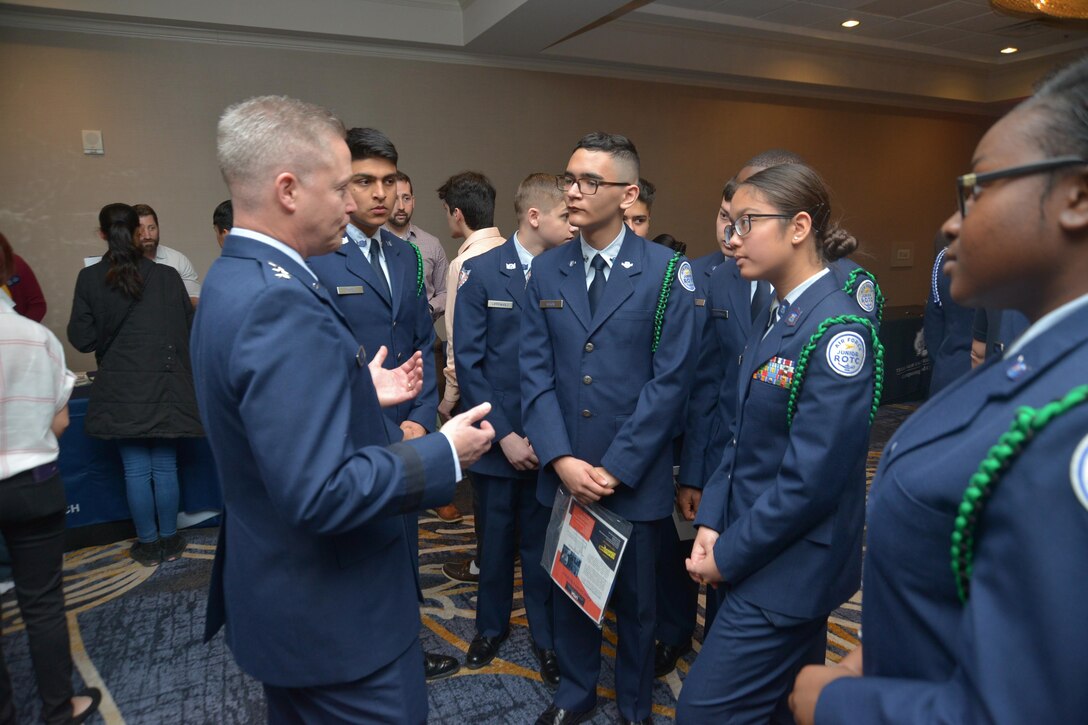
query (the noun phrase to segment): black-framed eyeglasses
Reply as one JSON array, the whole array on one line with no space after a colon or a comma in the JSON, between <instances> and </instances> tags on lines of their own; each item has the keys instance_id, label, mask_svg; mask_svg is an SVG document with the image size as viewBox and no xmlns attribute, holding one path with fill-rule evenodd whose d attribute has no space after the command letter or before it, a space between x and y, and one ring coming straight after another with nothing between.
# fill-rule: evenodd
<instances>
[{"instance_id":1,"label":"black-framed eyeglasses","mask_svg":"<svg viewBox=\"0 0 1088 725\"><path fill-rule=\"evenodd\" d=\"M1088 160L1073 156L1064 156L1050 159L1046 159L1028 164L979 174L971 173L960 176L956 178L958 204L961 217L965 217L969 203L976 199L986 185L994 181L1005 178L1015 178L1035 174L1053 171L1064 167L1088 164Z\"/></svg>"},{"instance_id":2,"label":"black-framed eyeglasses","mask_svg":"<svg viewBox=\"0 0 1088 725\"><path fill-rule=\"evenodd\" d=\"M620 182L608 181L585 177L576 178L568 174L556 176L557 185L559 189L564 192L569 191L576 183L582 195L592 195L596 193L599 186L631 186L626 182Z\"/></svg>"},{"instance_id":3,"label":"black-framed eyeglasses","mask_svg":"<svg viewBox=\"0 0 1088 725\"><path fill-rule=\"evenodd\" d=\"M727 243L733 235L740 237L745 237L751 230L751 224L752 220L773 218L784 219L792 219L794 215L776 214L745 214L734 220L732 234L727 232Z\"/></svg>"}]
</instances>

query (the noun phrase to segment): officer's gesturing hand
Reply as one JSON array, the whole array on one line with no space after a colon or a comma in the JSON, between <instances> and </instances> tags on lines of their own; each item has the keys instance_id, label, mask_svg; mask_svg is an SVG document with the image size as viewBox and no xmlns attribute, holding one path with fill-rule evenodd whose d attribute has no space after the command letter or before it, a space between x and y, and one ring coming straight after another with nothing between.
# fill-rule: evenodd
<instances>
[{"instance_id":1,"label":"officer's gesturing hand","mask_svg":"<svg viewBox=\"0 0 1088 725\"><path fill-rule=\"evenodd\" d=\"M381 346L368 365L379 403L383 408L391 407L412 399L418 395L423 378L422 355L418 350L411 358L402 365L393 369L385 369L382 365L388 353L386 346Z\"/></svg>"},{"instance_id":2,"label":"officer's gesturing hand","mask_svg":"<svg viewBox=\"0 0 1088 725\"><path fill-rule=\"evenodd\" d=\"M462 468L467 468L476 462L490 447L495 434L492 426L484 418L491 410L491 404L486 402L452 418L442 426L441 432L449 437L457 451L459 461Z\"/></svg>"},{"instance_id":3,"label":"officer's gesturing hand","mask_svg":"<svg viewBox=\"0 0 1088 725\"><path fill-rule=\"evenodd\" d=\"M613 491L607 478L600 473L598 469L586 462L571 456L562 456L554 461L553 466L568 491L580 502L584 504L596 502L605 496L611 495Z\"/></svg>"},{"instance_id":4,"label":"officer's gesturing hand","mask_svg":"<svg viewBox=\"0 0 1088 725\"><path fill-rule=\"evenodd\" d=\"M539 461L527 438L512 432L499 441L500 446L506 458L515 469L521 471L538 469Z\"/></svg>"}]
</instances>

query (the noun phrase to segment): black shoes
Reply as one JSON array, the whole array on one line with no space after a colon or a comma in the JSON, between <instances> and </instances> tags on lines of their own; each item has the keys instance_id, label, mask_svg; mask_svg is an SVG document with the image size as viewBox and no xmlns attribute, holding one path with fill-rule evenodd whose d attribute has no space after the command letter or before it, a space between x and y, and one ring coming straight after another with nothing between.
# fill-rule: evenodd
<instances>
[{"instance_id":1,"label":"black shoes","mask_svg":"<svg viewBox=\"0 0 1088 725\"><path fill-rule=\"evenodd\" d=\"M451 676L460 670L460 665L459 661L453 657L432 653L424 652L425 672L425 679L429 682L439 680Z\"/></svg>"},{"instance_id":2,"label":"black shoes","mask_svg":"<svg viewBox=\"0 0 1088 725\"><path fill-rule=\"evenodd\" d=\"M654 671L654 677L662 677L667 675L675 669L679 659L692 651L690 640L683 645L679 646L670 645L663 642L657 642L655 646Z\"/></svg>"},{"instance_id":3,"label":"black shoes","mask_svg":"<svg viewBox=\"0 0 1088 725\"><path fill-rule=\"evenodd\" d=\"M186 542L179 532L174 535L160 540L162 552L162 560L167 562L178 560L186 549Z\"/></svg>"},{"instance_id":4,"label":"black shoes","mask_svg":"<svg viewBox=\"0 0 1088 725\"><path fill-rule=\"evenodd\" d=\"M592 709L584 711L575 711L563 709L551 704L538 718L535 725L572 725L583 722L591 717L594 711Z\"/></svg>"},{"instance_id":5,"label":"black shoes","mask_svg":"<svg viewBox=\"0 0 1088 725\"><path fill-rule=\"evenodd\" d=\"M509 637L509 629L498 637L488 637L477 634L468 648L464 664L470 669L479 669L490 663L496 656L500 645Z\"/></svg>"},{"instance_id":6,"label":"black shoes","mask_svg":"<svg viewBox=\"0 0 1088 725\"><path fill-rule=\"evenodd\" d=\"M98 710L102 699L102 693L98 688L89 687L75 694L75 697L88 697L92 700L90 704L84 711L77 715L73 714L71 722L74 725L79 725L85 721Z\"/></svg>"},{"instance_id":7,"label":"black shoes","mask_svg":"<svg viewBox=\"0 0 1088 725\"><path fill-rule=\"evenodd\" d=\"M553 650L542 649L533 644L532 647L533 652L539 664L539 672L543 683L551 689L554 690L558 687L560 679L560 672L556 652Z\"/></svg>"},{"instance_id":8,"label":"black shoes","mask_svg":"<svg viewBox=\"0 0 1088 725\"><path fill-rule=\"evenodd\" d=\"M130 554L131 558L143 566L148 567L157 566L162 561L162 552L159 540L149 543L144 543L137 540L132 546L130 550Z\"/></svg>"},{"instance_id":9,"label":"black shoes","mask_svg":"<svg viewBox=\"0 0 1088 725\"><path fill-rule=\"evenodd\" d=\"M443 563L442 571L451 580L469 583L477 583L479 580L479 570L475 573L472 572L473 558L461 561Z\"/></svg>"}]
</instances>

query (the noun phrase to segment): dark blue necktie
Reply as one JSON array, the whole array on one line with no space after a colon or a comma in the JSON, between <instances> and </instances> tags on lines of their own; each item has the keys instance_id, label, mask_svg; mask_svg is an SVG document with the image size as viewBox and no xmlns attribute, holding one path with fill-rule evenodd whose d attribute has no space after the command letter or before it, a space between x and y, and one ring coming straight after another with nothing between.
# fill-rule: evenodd
<instances>
[{"instance_id":1,"label":"dark blue necktie","mask_svg":"<svg viewBox=\"0 0 1088 725\"><path fill-rule=\"evenodd\" d=\"M380 261L380 241L376 238L372 238L370 242L369 255L369 260L373 267L379 279L382 286L387 293L390 293L390 288Z\"/></svg>"},{"instance_id":2,"label":"dark blue necktie","mask_svg":"<svg viewBox=\"0 0 1088 725\"><path fill-rule=\"evenodd\" d=\"M604 274L604 270L606 266L606 261L602 255L596 254L593 258L590 263L595 272L594 277L589 286L588 291L588 295L591 314L595 314L598 304L603 296L604 291L607 280Z\"/></svg>"}]
</instances>

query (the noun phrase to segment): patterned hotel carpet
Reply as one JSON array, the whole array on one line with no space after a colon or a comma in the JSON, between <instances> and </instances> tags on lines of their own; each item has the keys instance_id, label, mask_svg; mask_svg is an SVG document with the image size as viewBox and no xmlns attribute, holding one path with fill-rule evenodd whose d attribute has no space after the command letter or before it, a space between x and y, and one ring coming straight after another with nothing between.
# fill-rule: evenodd
<instances>
[{"instance_id":1,"label":"patterned hotel carpet","mask_svg":"<svg viewBox=\"0 0 1088 725\"><path fill-rule=\"evenodd\" d=\"M100 714L89 722L124 723L259 723L266 719L260 685L239 671L219 634L208 646L201 642L206 587L214 546L214 529L186 532L190 547L182 560L152 568L139 567L126 556L130 540L67 554L65 584L73 655L79 681L102 688L105 695ZM428 685L431 723L531 723L550 701L550 693L540 682L530 650L524 611L516 599L511 635L491 666ZM420 521L421 570L425 592L422 635L425 649L462 657L474 633L475 585L452 582L440 572L443 562L461 558L473 549L471 517L454 526L423 516ZM38 723L40 706L32 675L23 627L11 592L2 598L3 650L12 679L20 723ZM835 662L856 645L861 601L861 592L832 615L829 625L828 659ZM669 722L673 718L677 693L694 657L692 653L668 677L654 681L654 722ZM614 626L608 622L596 723L613 723L616 717L613 686ZM886 440L914 405L883 406L874 426L870 476ZM702 618L695 637L701 640Z\"/></svg>"}]
</instances>

